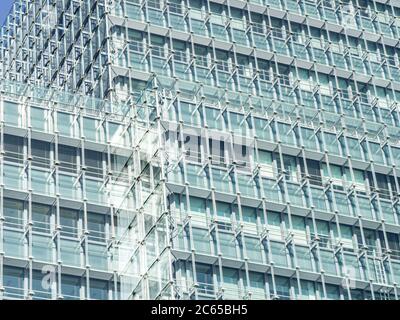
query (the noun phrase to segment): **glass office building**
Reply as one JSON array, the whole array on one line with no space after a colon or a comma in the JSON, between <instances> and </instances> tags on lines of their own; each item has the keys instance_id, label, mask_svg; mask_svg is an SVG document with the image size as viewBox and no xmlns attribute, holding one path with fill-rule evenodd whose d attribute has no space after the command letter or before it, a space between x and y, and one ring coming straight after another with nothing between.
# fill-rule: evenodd
<instances>
[{"instance_id":1,"label":"glass office building","mask_svg":"<svg viewBox=\"0 0 400 320\"><path fill-rule=\"evenodd\" d=\"M16 0L1 30L0 51L0 299L399 299L400 275L400 1L396 0L109 0Z\"/></svg>"}]
</instances>

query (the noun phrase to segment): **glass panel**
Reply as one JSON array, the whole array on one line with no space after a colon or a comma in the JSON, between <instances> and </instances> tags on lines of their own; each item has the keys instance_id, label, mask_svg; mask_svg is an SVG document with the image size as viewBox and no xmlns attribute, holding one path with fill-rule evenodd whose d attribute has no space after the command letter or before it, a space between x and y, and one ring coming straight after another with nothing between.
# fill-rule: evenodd
<instances>
[{"instance_id":1,"label":"glass panel","mask_svg":"<svg viewBox=\"0 0 400 320\"><path fill-rule=\"evenodd\" d=\"M79 277L72 276L66 275L62 275L61 280L61 292L63 296L63 298L68 300L73 299L79 299L80 297L81 285L81 278Z\"/></svg>"},{"instance_id":2,"label":"glass panel","mask_svg":"<svg viewBox=\"0 0 400 320\"><path fill-rule=\"evenodd\" d=\"M4 119L7 125L17 126L20 124L19 105L15 103L7 101L3 101L4 113Z\"/></svg>"}]
</instances>

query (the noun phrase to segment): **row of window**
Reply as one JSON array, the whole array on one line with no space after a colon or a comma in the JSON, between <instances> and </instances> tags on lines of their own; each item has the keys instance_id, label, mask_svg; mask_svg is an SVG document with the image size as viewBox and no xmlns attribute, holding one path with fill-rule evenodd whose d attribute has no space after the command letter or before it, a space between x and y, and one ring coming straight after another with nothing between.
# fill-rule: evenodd
<instances>
[{"instance_id":1,"label":"row of window","mask_svg":"<svg viewBox=\"0 0 400 320\"><path fill-rule=\"evenodd\" d=\"M78 138L84 138L89 141L104 143L110 142L114 145L127 146L131 146L130 130L127 124L110 120L106 121L96 118L82 116L78 117L70 113L58 111L57 113L53 113L52 110L33 106L26 108L16 103L7 101L3 101L3 119L7 125L21 127L25 128L30 127L36 131L51 133L56 132L63 136Z\"/></svg>"},{"instance_id":2,"label":"row of window","mask_svg":"<svg viewBox=\"0 0 400 320\"><path fill-rule=\"evenodd\" d=\"M313 300L318 299L332 299L337 300L341 299L366 300L383 300L396 299L396 294L393 290L385 288L375 291L368 287L363 290L345 284L339 285L331 284L326 282L312 281L295 277L291 278L283 276L249 271L225 267L218 269L218 266L214 266L200 263L195 264L190 261L178 264L181 279L185 286L190 288L190 283L197 283L193 286L195 294L192 298L203 299L207 299L219 297L226 299L278 299L282 300L293 299Z\"/></svg>"},{"instance_id":3,"label":"row of window","mask_svg":"<svg viewBox=\"0 0 400 320\"><path fill-rule=\"evenodd\" d=\"M167 131L166 138L170 154L183 152L183 146L188 159L200 162L205 159L205 149L213 158L214 163L228 164L230 159L241 158L240 149L240 136L247 136L256 137L260 143L264 140L274 142L279 141L284 144L319 152L346 157L350 155L353 159L364 161L373 161L377 164L391 166L398 163L398 149L396 145L400 138L398 130L399 129L374 123L365 124L354 119L341 117L331 114L320 115L313 113L307 114L304 109L300 109L296 121L290 114L294 115L296 111L293 106L287 105L288 110L271 108L270 112L275 111L278 115L271 118L265 114L259 113L253 109L246 114L243 110L237 110L233 108L222 110L202 104L192 104L182 100L170 106L164 116L169 118L173 122L183 121L185 125L183 132ZM198 136L197 130L193 130L191 126L209 128L208 134L214 141L207 144L207 140ZM380 144L389 137L393 144ZM224 132L235 134L234 138L226 137ZM231 139L236 140L231 151L231 143ZM281 119L290 121L285 124ZM328 128L321 130L321 126ZM241 149L247 149L243 145Z\"/></svg>"},{"instance_id":4,"label":"row of window","mask_svg":"<svg viewBox=\"0 0 400 320\"><path fill-rule=\"evenodd\" d=\"M377 61L373 67L371 68L369 65L369 63L367 66L372 73L372 69L375 75L379 73L380 73L384 76L388 74L388 72L395 72L397 69L394 67L395 65L388 71L388 67L381 66L380 61ZM395 54L390 51L390 49L384 49L386 50L381 49L382 54L384 54L383 51L385 51L387 52L386 56L388 61L391 61L391 57L395 57ZM334 62L338 65L345 60L342 59L343 55L340 51L337 55L338 55L338 59ZM42 70L42 68L38 68L37 70L38 76L42 75L44 73L40 70ZM360 64L359 61L354 61L354 63L350 62L349 62L352 66ZM306 55L307 55L307 50L303 50L304 49L304 45L300 45L300 46L302 49ZM349 58L353 55L348 55L348 61L356 59L355 57L351 58ZM87 63L92 60L88 57L84 59L87 60ZM59 67L55 65L51 68L53 69L57 69ZM78 63L76 66L76 68L81 68L83 71L83 67L82 69ZM369 46L372 48L374 45L372 42ZM106 73L102 76L105 78L107 77L107 73ZM84 52L88 53L91 50L84 50ZM100 76L100 74L103 72L97 72L97 75ZM75 83L77 80L81 77L76 77ZM295 53L299 56L301 56L301 54L299 53ZM153 51L157 49L154 46ZM80 54L78 54L77 60L79 58ZM352 47L355 47L354 43L353 45L352 43ZM360 43L360 47L361 46L364 44ZM89 81L85 81L86 84ZM93 78L97 78L97 76L96 76ZM361 58L358 59L361 61ZM330 59L328 56L328 60ZM319 29L315 29L318 30L319 32ZM326 60L325 62L322 63L326 63ZM334 36L331 37L334 38ZM320 51L323 52L323 50ZM178 54L175 55L178 56ZM60 76L58 77L63 77L61 76ZM99 94L100 96L102 95L100 94Z\"/></svg>"},{"instance_id":5,"label":"row of window","mask_svg":"<svg viewBox=\"0 0 400 320\"><path fill-rule=\"evenodd\" d=\"M206 109L207 119L202 126L206 123L208 128L223 131L222 121L231 119L232 133L240 133L244 136L253 136L254 131L260 144L265 140L273 142L280 141L285 145L301 148L303 146L310 150L345 157L350 155L352 159L364 161L372 161L381 165L390 166L399 164L399 149L392 145L387 144L383 146L371 140L358 138L350 135L336 134L320 130L316 132L310 128L295 126L284 123L253 118L254 126L251 130L252 119L247 120L239 114L231 112L221 116L219 109ZM266 159L271 158L270 153L255 146L245 145L245 141L241 141L240 138L231 139L217 134L210 130L208 139L200 137L196 131L187 130L177 133L169 130L166 135L166 143L169 157L178 161L183 154L187 162L204 163L208 157L212 157L210 163L216 166L226 167L234 163L246 170L255 169L257 163L268 165L272 162ZM334 166L332 170L339 171ZM219 122L215 121L219 118Z\"/></svg>"},{"instance_id":6,"label":"row of window","mask_svg":"<svg viewBox=\"0 0 400 320\"><path fill-rule=\"evenodd\" d=\"M213 229L203 229L212 227L214 222L220 232L229 233L233 244L235 236L233 232L237 232L237 228L240 224L244 235L249 237L264 236L265 228L269 228L269 239L280 241L287 240L288 235L293 231L295 243L303 245L312 245L314 240L318 237L320 248L336 248L341 240L345 249L356 252L361 248L366 248L371 255L379 255L391 249L394 259L400 259L400 244L398 234L391 232L385 232L338 223L334 220L326 221L314 218L299 216L295 208L291 209L291 215L284 212L279 213L272 210L228 203L216 200L213 206L213 201L191 196L186 200L185 195L174 194L170 201L170 205L174 216L181 225L180 238L180 245L184 248L190 248L191 244L190 240L204 244L198 248L206 248L210 254ZM186 223L188 214L191 214L191 231ZM255 258L260 259L260 255Z\"/></svg>"},{"instance_id":7,"label":"row of window","mask_svg":"<svg viewBox=\"0 0 400 320\"><path fill-rule=\"evenodd\" d=\"M188 31L184 13L189 12L192 29L198 27L199 31L205 32L204 21L216 24L217 34L221 35L225 32L224 27L230 17L229 26L233 31L238 33L237 38L241 41L241 35L249 22L261 24L266 17L260 13L250 12L237 6L230 6L208 1L197 0L168 2L167 6L160 0L145 1L133 0L125 0L115 4L113 14L125 16L131 19L140 20L145 16L147 21L157 25L165 26L167 19L168 25L183 31ZM328 0L318 4L314 1L283 1L286 5L281 6L281 0L252 0L254 4L269 5L273 8L310 16L317 19L340 25L344 23L349 27L374 33L381 33L389 37L395 37L399 34L395 23L391 23L400 13L400 8L388 6L387 12L384 4L375 2L364 2L359 9L350 2L336 6ZM277 19L269 17L272 26L280 26ZM165 16L162 10L168 8ZM213 14L208 17L207 12ZM185 7L190 8L188 12Z\"/></svg>"},{"instance_id":8,"label":"row of window","mask_svg":"<svg viewBox=\"0 0 400 320\"><path fill-rule=\"evenodd\" d=\"M207 117L202 116L202 109L193 111L192 125L201 126L207 125L213 138L214 150L210 147L209 153L215 153L222 163L231 158L242 158L237 150L229 151L231 141L220 132L233 133L236 138L234 147L240 150L240 136L247 137L257 137L257 141L269 141L275 143L279 140L282 144L299 148L304 147L309 150L345 157L349 155L354 159L364 161L372 161L382 165L390 166L399 164L399 150L396 145L386 144L382 146L379 140L385 141L384 137L375 141L369 137L367 138L357 134L363 127L355 128L355 135L338 133L322 130L316 130L297 124L284 123L277 120L269 120L256 117L247 116L234 112L221 112L220 110L206 107L203 112ZM198 161L202 160L201 149L207 147L206 140L194 134L198 133L185 128L186 133L182 134L183 138L174 139L175 132L170 132L166 143L171 147L170 154L185 150L189 159L193 161ZM352 125L349 120L350 134ZM219 130L219 136L214 130ZM396 135L397 130L392 131ZM232 155L227 156L228 152Z\"/></svg>"},{"instance_id":9,"label":"row of window","mask_svg":"<svg viewBox=\"0 0 400 320\"><path fill-rule=\"evenodd\" d=\"M123 66L131 66L140 70L148 70L148 57L151 52L151 69L161 74L170 72L168 64L169 57L173 57L174 63L173 69L177 74L187 78L193 78L191 64L192 60L196 61L197 79L202 80L207 74L202 68L209 68L215 65L217 70L221 72L234 72L237 66L237 73L244 77L254 77L256 70L261 71L260 75L261 79L270 77L270 68L275 66L268 60L262 59L259 54L257 58L253 54L245 55L234 52L224 51L219 49L213 50L209 47L195 43L193 48L190 43L174 39L171 42L166 38L152 34L145 36L143 32L116 26L111 31L114 40L115 50L113 57L114 62ZM344 69L391 80L398 76L398 67L399 63L396 53L392 47L382 48L374 52L372 48L366 52L361 46L366 40L354 38L351 44L343 41L336 45L332 44L326 44L321 40L311 39L307 41L297 42L293 40L293 36L281 38L263 35L258 39L257 48L271 52L276 52L281 55L296 57L325 65L335 66ZM172 45L169 49L167 44Z\"/></svg>"},{"instance_id":10,"label":"row of window","mask_svg":"<svg viewBox=\"0 0 400 320\"><path fill-rule=\"evenodd\" d=\"M320 187L318 180L311 177L303 180L301 184L279 179L270 178L260 175L254 176L248 173L237 170L227 170L216 168L205 168L201 166L187 165L183 167L178 167L168 174L168 182L177 185L187 185L193 188L203 190L214 190L223 194L239 194L243 197L254 199L265 199L272 202L299 207L308 208L312 207L319 211L328 212L337 212L341 215L356 217L360 215L365 219L380 221L384 219L387 223L398 224L398 209L396 197L391 200L388 190L373 189L373 192L365 193L365 189L358 190L357 186L353 186L346 191L335 190L334 186L327 188Z\"/></svg>"},{"instance_id":11,"label":"row of window","mask_svg":"<svg viewBox=\"0 0 400 320\"><path fill-rule=\"evenodd\" d=\"M108 87L108 73L102 73L107 62L106 46L103 46L100 54L97 53L97 49L102 46L102 40L105 33L104 8L104 4L98 2L93 11L89 4L69 1L65 3L57 3L57 7L49 6L39 7L29 4L22 11L18 2L14 5L12 14L6 22L7 28L3 29L1 39L1 55L7 67L4 71L7 79L23 81L24 80L41 81L46 84L52 82L73 92L78 89L86 94L94 94L101 98ZM22 50L14 51L14 41L22 44ZM18 59L10 59L13 54ZM24 14L25 10L33 14ZM93 85L94 81L98 81L97 85ZM31 35L25 37L26 32Z\"/></svg>"},{"instance_id":12,"label":"row of window","mask_svg":"<svg viewBox=\"0 0 400 320\"><path fill-rule=\"evenodd\" d=\"M8 198L3 198L3 211L2 244L5 256L26 259L29 255L36 261L50 263L61 262L65 265L77 267L89 266L93 269L108 271L112 256L109 246L112 237L115 233L109 214L80 210L74 210L69 208L52 206L34 202L30 203L20 200Z\"/></svg>"},{"instance_id":13,"label":"row of window","mask_svg":"<svg viewBox=\"0 0 400 320\"><path fill-rule=\"evenodd\" d=\"M92 212L87 212L85 216L82 211L75 210L61 207L59 210L59 221L57 222L56 207L33 202L30 207L27 202L15 199L7 198L3 198L3 208L4 226L9 229L24 230L30 220L32 224L32 231L36 233L51 235L56 229L60 230L61 237L79 238L86 233L90 241L105 242L111 238L110 216L109 215ZM86 215L86 221L84 218Z\"/></svg>"},{"instance_id":14,"label":"row of window","mask_svg":"<svg viewBox=\"0 0 400 320\"><path fill-rule=\"evenodd\" d=\"M84 213L83 211L74 210L63 207L59 209L59 218L57 218L56 207L36 203L32 203L29 210L28 203L6 197L3 202L3 216L4 220L2 228L2 246L5 257L24 259L31 257L34 261L49 264L58 262L65 266L69 266L81 268L89 267L93 270L99 270L108 272L111 268L113 257L112 245L109 247L114 230L108 215L91 212Z\"/></svg>"},{"instance_id":15,"label":"row of window","mask_svg":"<svg viewBox=\"0 0 400 320\"><path fill-rule=\"evenodd\" d=\"M117 299L119 293L115 289L113 281L102 280L93 278L89 278L64 274L60 276L53 271L47 269L43 271L38 270L34 270L30 273L28 269L21 268L12 266L4 265L2 269L2 274L0 274L0 282L3 288L2 295L2 299L26 299L30 298L38 300L45 300L62 298L66 300L75 299L87 299L100 300ZM60 287L58 287L58 277L60 277ZM29 280L30 276L32 279L31 286Z\"/></svg>"},{"instance_id":16,"label":"row of window","mask_svg":"<svg viewBox=\"0 0 400 320\"><path fill-rule=\"evenodd\" d=\"M124 152L128 155L125 155L121 152L108 153L106 147L103 152L92 150L85 148L61 144L56 145L52 142L47 142L42 140L30 139L23 137L6 134L3 134L4 162L12 164L23 164L28 158L35 169L42 168L50 168L56 162L60 171L67 173L78 173L83 166L85 169L86 175L90 177L103 179L108 172L114 172L119 175L127 175L132 164L132 152Z\"/></svg>"},{"instance_id":17,"label":"row of window","mask_svg":"<svg viewBox=\"0 0 400 320\"><path fill-rule=\"evenodd\" d=\"M123 46L113 55L112 60L114 64L124 67L131 67L142 71L151 72L167 76L175 75L180 78L187 80L197 80L209 84L214 82L220 85L224 84L224 74L236 72L243 90L248 90L247 86L251 85L250 80L256 76L262 80L270 80L272 76L272 69L269 69L269 61L257 57L257 65L254 57L237 54L234 58L228 53L217 50L217 59L212 60L212 53L208 54L206 48L199 46L197 51L202 52L191 59L188 51L184 48L174 50L173 55L162 45L151 45L151 50L146 50L147 46L143 44L142 39L138 42L130 43L128 47ZM398 62L387 63L388 59L379 60L370 58L364 53L360 56L354 53L336 52L329 50L317 49L298 44L297 47L290 45L290 41L285 44L277 44L277 40L271 40L271 44L276 43L274 47L269 48L260 45L257 47L272 52L276 51L281 55L299 58L324 65L334 66L351 72L388 80L394 80L399 77Z\"/></svg>"},{"instance_id":18,"label":"row of window","mask_svg":"<svg viewBox=\"0 0 400 320\"><path fill-rule=\"evenodd\" d=\"M118 205L123 199L125 193L130 186L131 158L128 151L128 156L118 155L114 153L96 151L78 147L50 143L40 140L30 139L4 134L4 154L2 179L6 188L20 190L30 190L37 194L43 194L54 197L58 192L64 198L79 200L86 199L92 203L109 204L109 196L112 195L114 203Z\"/></svg>"},{"instance_id":19,"label":"row of window","mask_svg":"<svg viewBox=\"0 0 400 320\"><path fill-rule=\"evenodd\" d=\"M391 126L398 126L398 109L395 104L400 98L400 92L390 87L384 88L379 86L342 78L296 67L291 67L258 58L246 57L233 53L225 52L215 49L216 67L204 67L187 63L183 65L178 61L171 65L171 60L166 57L162 58L144 54L132 54L131 57L139 61L133 68L143 70L143 61L150 61L148 71L156 72L159 79L169 75L178 77L182 82L181 87L188 86L187 90L196 91L190 83L185 81L195 79L203 84L203 94L211 101L215 92L215 86L220 86L234 92L241 91L251 93L256 93L260 97L252 99L254 105L264 104L266 108L270 107L272 99L316 110L322 110L327 113L340 113L348 117L374 122L385 123ZM130 92L138 85L124 77L116 77L115 82L118 91ZM286 106L277 105L277 109L290 108ZM231 103L235 106L241 100L237 100ZM236 65L239 67L238 72L233 72ZM207 55L214 56L209 48ZM248 72L246 78L244 70L254 70ZM231 73L227 71L232 67ZM200 55L195 55L197 60ZM340 59L344 60L341 54Z\"/></svg>"},{"instance_id":20,"label":"row of window","mask_svg":"<svg viewBox=\"0 0 400 320\"><path fill-rule=\"evenodd\" d=\"M101 272L111 272L115 259L113 255L113 251L109 248L107 243L89 240L85 241L87 238L80 239L68 237L44 234L40 234L36 232L29 233L4 227L2 232L3 236L2 246L5 257L21 260L26 260L31 259L35 262L47 264L59 264L65 267L69 267L83 269L88 269ZM63 230L67 230L65 226Z\"/></svg>"},{"instance_id":21,"label":"row of window","mask_svg":"<svg viewBox=\"0 0 400 320\"><path fill-rule=\"evenodd\" d=\"M353 184L356 190L365 193L378 192L382 198L388 199L396 194L399 182L398 178L392 175L386 175L368 170L361 170L354 167L351 168L345 165L328 164L323 161L318 161L282 154L282 156L278 153L248 146L241 146L233 143L209 139L208 144L203 140L198 143L190 142L188 138L184 135L185 149L179 146L184 154L186 159L185 163L179 161L179 154L173 157L174 152L169 152L170 159L176 158L177 161L171 169L176 173L186 172L185 178L194 182L197 179L195 173L199 176L203 176L204 172L200 169L199 165L206 162L210 159L208 171L221 169L230 171L231 165L235 164L238 173L249 175L257 169L260 176L268 178L279 178L280 175L284 176L287 182L300 183L307 177L311 184L317 186L332 184L335 190L346 190ZM235 176L232 172L231 176Z\"/></svg>"}]
</instances>

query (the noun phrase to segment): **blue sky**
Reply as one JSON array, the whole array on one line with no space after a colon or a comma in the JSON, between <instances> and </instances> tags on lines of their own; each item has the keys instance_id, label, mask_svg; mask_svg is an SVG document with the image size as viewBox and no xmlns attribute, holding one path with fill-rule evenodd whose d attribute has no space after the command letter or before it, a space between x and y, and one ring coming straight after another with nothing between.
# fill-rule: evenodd
<instances>
[{"instance_id":1,"label":"blue sky","mask_svg":"<svg viewBox=\"0 0 400 320\"><path fill-rule=\"evenodd\" d=\"M6 16L9 12L10 9L13 2L13 0L0 0L0 25L2 25Z\"/></svg>"}]
</instances>

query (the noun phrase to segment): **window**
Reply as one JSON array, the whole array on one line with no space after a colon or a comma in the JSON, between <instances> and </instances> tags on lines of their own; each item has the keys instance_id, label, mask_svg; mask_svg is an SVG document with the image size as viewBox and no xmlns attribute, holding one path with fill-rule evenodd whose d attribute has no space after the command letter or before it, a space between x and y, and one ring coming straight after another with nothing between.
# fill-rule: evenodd
<instances>
[{"instance_id":1,"label":"window","mask_svg":"<svg viewBox=\"0 0 400 320\"><path fill-rule=\"evenodd\" d=\"M107 222L106 216L102 214L92 213L88 212L87 217L87 222L89 234L89 239L95 241L105 241L106 237L106 220Z\"/></svg>"},{"instance_id":2,"label":"window","mask_svg":"<svg viewBox=\"0 0 400 320\"><path fill-rule=\"evenodd\" d=\"M4 112L4 119L7 124L11 125L18 126L19 122L20 115L19 114L19 105L15 103L7 101L5 101L3 102Z\"/></svg>"},{"instance_id":3,"label":"window","mask_svg":"<svg viewBox=\"0 0 400 320\"><path fill-rule=\"evenodd\" d=\"M285 300L290 299L290 288L291 290L290 283L290 279L288 278L277 276L275 278L276 292L277 296L278 294L279 299Z\"/></svg>"},{"instance_id":4,"label":"window","mask_svg":"<svg viewBox=\"0 0 400 320\"><path fill-rule=\"evenodd\" d=\"M190 210L191 212L195 212L205 217L206 209L206 204L204 199L196 197L190 196Z\"/></svg>"},{"instance_id":5,"label":"window","mask_svg":"<svg viewBox=\"0 0 400 320\"><path fill-rule=\"evenodd\" d=\"M224 290L225 288L224 294L226 298L238 298L239 296L239 270L231 268L224 267L222 272L223 274L223 284Z\"/></svg>"},{"instance_id":6,"label":"window","mask_svg":"<svg viewBox=\"0 0 400 320\"><path fill-rule=\"evenodd\" d=\"M24 139L21 137L5 134L4 135L4 142L5 158L4 156L5 161L13 162L14 163L16 162L21 163L24 157L24 150L23 152L24 144Z\"/></svg>"},{"instance_id":7,"label":"window","mask_svg":"<svg viewBox=\"0 0 400 320\"><path fill-rule=\"evenodd\" d=\"M31 107L30 110L31 120L31 124L34 129L41 131L45 131L46 127L46 113L45 109L41 108L39 108Z\"/></svg>"},{"instance_id":8,"label":"window","mask_svg":"<svg viewBox=\"0 0 400 320\"><path fill-rule=\"evenodd\" d=\"M210 237L208 231L208 230L192 227L193 243L194 247L198 252L203 253L210 254Z\"/></svg>"},{"instance_id":9,"label":"window","mask_svg":"<svg viewBox=\"0 0 400 320\"><path fill-rule=\"evenodd\" d=\"M5 219L5 225L9 227L18 228L22 228L24 221L24 203L21 201L13 199L6 199L6 197L3 201L3 212Z\"/></svg>"},{"instance_id":10,"label":"window","mask_svg":"<svg viewBox=\"0 0 400 320\"><path fill-rule=\"evenodd\" d=\"M83 127L84 135L87 140L97 141L99 131L98 130L99 127L98 122L97 120L92 118L84 117L83 120Z\"/></svg>"},{"instance_id":11,"label":"window","mask_svg":"<svg viewBox=\"0 0 400 320\"><path fill-rule=\"evenodd\" d=\"M326 292L326 297L324 298L329 299L336 300L340 299L340 294L339 287L334 285L329 284L325 284ZM322 293L322 290L321 291Z\"/></svg>"},{"instance_id":12,"label":"window","mask_svg":"<svg viewBox=\"0 0 400 320\"><path fill-rule=\"evenodd\" d=\"M230 219L232 213L230 205L227 203L221 202L217 202L216 206L217 208L217 216L226 218Z\"/></svg>"},{"instance_id":13,"label":"window","mask_svg":"<svg viewBox=\"0 0 400 320\"><path fill-rule=\"evenodd\" d=\"M94 279L90 279L90 299L100 300L104 300L108 299L108 282L106 281Z\"/></svg>"},{"instance_id":14,"label":"window","mask_svg":"<svg viewBox=\"0 0 400 320\"><path fill-rule=\"evenodd\" d=\"M50 226L52 209L50 206L39 204L34 204L36 203L32 204L32 213L33 227L33 231L40 232L46 232L46 233L50 232Z\"/></svg>"},{"instance_id":15,"label":"window","mask_svg":"<svg viewBox=\"0 0 400 320\"><path fill-rule=\"evenodd\" d=\"M316 295L315 284L313 281L301 280L301 295L298 296L299 299L305 299L314 300L316 299ZM297 290L297 285L296 288Z\"/></svg>"},{"instance_id":16,"label":"window","mask_svg":"<svg viewBox=\"0 0 400 320\"><path fill-rule=\"evenodd\" d=\"M276 226L280 227L281 223L281 214L277 212L272 211L268 211L267 215L268 223L269 225Z\"/></svg>"},{"instance_id":17,"label":"window","mask_svg":"<svg viewBox=\"0 0 400 320\"><path fill-rule=\"evenodd\" d=\"M127 156L119 155L115 154L111 154L111 166L112 170L118 173L122 172L126 174L128 170L128 166L132 164L132 158Z\"/></svg>"},{"instance_id":18,"label":"window","mask_svg":"<svg viewBox=\"0 0 400 320\"><path fill-rule=\"evenodd\" d=\"M207 125L212 129L224 130L223 129L222 121L222 117L220 114L220 110L218 109L213 108L205 107L205 113L207 121Z\"/></svg>"},{"instance_id":19,"label":"window","mask_svg":"<svg viewBox=\"0 0 400 320\"><path fill-rule=\"evenodd\" d=\"M71 115L66 113L60 112L58 112L57 117L58 117L57 121L58 129L61 135L71 136L71 134L74 124L72 120Z\"/></svg>"},{"instance_id":20,"label":"window","mask_svg":"<svg viewBox=\"0 0 400 320\"><path fill-rule=\"evenodd\" d=\"M204 264L201 264L197 263L196 266L196 277L198 285L198 289L199 293L210 294L214 294L213 275L212 266Z\"/></svg>"},{"instance_id":21,"label":"window","mask_svg":"<svg viewBox=\"0 0 400 320\"><path fill-rule=\"evenodd\" d=\"M187 103L185 102L180 102L180 110L182 119L186 125L190 124L197 125L199 124L199 114L196 105Z\"/></svg>"},{"instance_id":22,"label":"window","mask_svg":"<svg viewBox=\"0 0 400 320\"><path fill-rule=\"evenodd\" d=\"M58 148L58 159L60 163L60 170L68 172L75 172L77 167L76 168L77 162L76 158L77 154L77 149L74 147L63 145L59 145Z\"/></svg>"},{"instance_id":23,"label":"window","mask_svg":"<svg viewBox=\"0 0 400 320\"><path fill-rule=\"evenodd\" d=\"M92 177L101 178L103 173L103 162L102 158L103 154L102 153L90 150L85 150L85 164L87 169L86 173L87 175Z\"/></svg>"},{"instance_id":24,"label":"window","mask_svg":"<svg viewBox=\"0 0 400 320\"><path fill-rule=\"evenodd\" d=\"M37 270L33 270L32 275L32 288L34 292L34 294L33 298L36 299L41 300L46 299L51 299L52 297L52 287L56 284L54 283L55 279L55 274L53 277L51 274L47 273L43 273Z\"/></svg>"},{"instance_id":25,"label":"window","mask_svg":"<svg viewBox=\"0 0 400 320\"><path fill-rule=\"evenodd\" d=\"M342 168L340 166L331 164L329 165L330 173L329 175L329 173L328 166L324 163L323 162L322 167L322 169L325 183L326 182L330 180L328 179L332 179L335 189L339 189L342 190L343 188L342 172Z\"/></svg>"},{"instance_id":26,"label":"window","mask_svg":"<svg viewBox=\"0 0 400 320\"><path fill-rule=\"evenodd\" d=\"M254 271L249 271L249 284L250 290L254 299L265 299L265 278L263 273L253 272Z\"/></svg>"},{"instance_id":27,"label":"window","mask_svg":"<svg viewBox=\"0 0 400 320\"><path fill-rule=\"evenodd\" d=\"M251 261L254 261L259 263L263 263L263 259L262 252L261 253L262 247L260 241L258 238L249 237L245 237L246 250L247 256Z\"/></svg>"},{"instance_id":28,"label":"window","mask_svg":"<svg viewBox=\"0 0 400 320\"><path fill-rule=\"evenodd\" d=\"M296 158L291 156L285 155L283 155L283 163L285 172L284 173L285 176L288 181L293 181L297 182L297 171ZM278 161L278 167L280 167L280 161Z\"/></svg>"},{"instance_id":29,"label":"window","mask_svg":"<svg viewBox=\"0 0 400 320\"><path fill-rule=\"evenodd\" d=\"M252 223L256 224L257 222L257 216L256 209L254 208L243 206L242 207L242 213L243 221L245 222Z\"/></svg>"},{"instance_id":30,"label":"window","mask_svg":"<svg viewBox=\"0 0 400 320\"><path fill-rule=\"evenodd\" d=\"M76 237L78 234L78 213L77 211L63 208L61 209L60 210L60 223L62 227L61 235L68 237Z\"/></svg>"},{"instance_id":31,"label":"window","mask_svg":"<svg viewBox=\"0 0 400 320\"><path fill-rule=\"evenodd\" d=\"M318 161L312 160L307 159L307 161L308 173L310 177L309 179L311 184L318 185L322 185L322 181L321 174L320 165Z\"/></svg>"},{"instance_id":32,"label":"window","mask_svg":"<svg viewBox=\"0 0 400 320\"><path fill-rule=\"evenodd\" d=\"M50 163L50 144L46 142L32 139L31 142L32 165L42 167L40 166L47 165L47 167Z\"/></svg>"},{"instance_id":33,"label":"window","mask_svg":"<svg viewBox=\"0 0 400 320\"><path fill-rule=\"evenodd\" d=\"M211 160L213 164L218 165L224 166L228 161L227 157L226 156L227 148L224 141L219 141L219 142L210 138L209 139L209 145Z\"/></svg>"},{"instance_id":34,"label":"window","mask_svg":"<svg viewBox=\"0 0 400 320\"><path fill-rule=\"evenodd\" d=\"M24 298L24 270L16 267L4 266L3 271L3 285L5 289L4 294L12 299L19 299Z\"/></svg>"},{"instance_id":35,"label":"window","mask_svg":"<svg viewBox=\"0 0 400 320\"><path fill-rule=\"evenodd\" d=\"M152 47L151 52L153 57L164 57L164 38L159 36L153 35L151 37L151 43Z\"/></svg>"},{"instance_id":36,"label":"window","mask_svg":"<svg viewBox=\"0 0 400 320\"><path fill-rule=\"evenodd\" d=\"M79 299L80 297L81 278L79 277L72 276L68 275L62 275L61 280L61 291L64 298L65 299Z\"/></svg>"},{"instance_id":37,"label":"window","mask_svg":"<svg viewBox=\"0 0 400 320\"><path fill-rule=\"evenodd\" d=\"M219 243L219 247L220 251L225 257L229 257L235 259L237 258L236 241L235 235L229 232L223 232L221 229L218 234Z\"/></svg>"},{"instance_id":38,"label":"window","mask_svg":"<svg viewBox=\"0 0 400 320\"><path fill-rule=\"evenodd\" d=\"M260 171L263 176L270 177L272 178L274 175L273 165L272 154L271 152L259 149L258 152L258 160L260 167Z\"/></svg>"}]
</instances>

